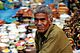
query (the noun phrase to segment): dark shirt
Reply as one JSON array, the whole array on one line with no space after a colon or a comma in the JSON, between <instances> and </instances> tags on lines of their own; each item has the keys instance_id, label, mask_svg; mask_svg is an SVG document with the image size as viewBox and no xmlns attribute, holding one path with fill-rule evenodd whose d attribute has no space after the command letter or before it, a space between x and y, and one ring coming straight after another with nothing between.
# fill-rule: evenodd
<instances>
[{"instance_id":1,"label":"dark shirt","mask_svg":"<svg viewBox=\"0 0 80 53\"><path fill-rule=\"evenodd\" d=\"M73 53L72 50L72 49L68 40L66 36L62 30L55 25L51 25L47 31L45 32L47 33L42 34L38 34L40 33L36 32L36 36L35 39L36 45L37 53Z\"/></svg>"}]
</instances>

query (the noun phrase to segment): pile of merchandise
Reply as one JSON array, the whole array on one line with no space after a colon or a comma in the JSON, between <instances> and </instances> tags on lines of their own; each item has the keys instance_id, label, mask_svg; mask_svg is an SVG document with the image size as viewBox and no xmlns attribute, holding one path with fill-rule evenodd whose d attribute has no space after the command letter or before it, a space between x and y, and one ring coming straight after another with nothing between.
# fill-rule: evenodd
<instances>
[{"instance_id":1,"label":"pile of merchandise","mask_svg":"<svg viewBox=\"0 0 80 53\"><path fill-rule=\"evenodd\" d=\"M32 51L30 50L35 49L35 43L34 39L35 37L35 33L36 29L31 29L31 31L30 32L26 34L26 33L28 29L26 29L26 24L22 25L15 26L17 25L15 24L2 24L4 25L0 26L0 52L7 53L11 52L12 53L16 53L21 52Z\"/></svg>"}]
</instances>

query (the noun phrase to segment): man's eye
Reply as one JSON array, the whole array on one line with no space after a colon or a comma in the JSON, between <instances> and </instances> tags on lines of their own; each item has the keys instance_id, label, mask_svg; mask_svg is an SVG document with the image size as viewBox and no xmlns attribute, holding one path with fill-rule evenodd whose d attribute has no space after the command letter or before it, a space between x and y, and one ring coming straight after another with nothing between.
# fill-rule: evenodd
<instances>
[{"instance_id":1,"label":"man's eye","mask_svg":"<svg viewBox=\"0 0 80 53\"><path fill-rule=\"evenodd\" d=\"M45 20L45 18L38 18L40 19L36 18L34 19L37 20Z\"/></svg>"},{"instance_id":2,"label":"man's eye","mask_svg":"<svg viewBox=\"0 0 80 53\"><path fill-rule=\"evenodd\" d=\"M33 19L37 20L39 19L35 18Z\"/></svg>"},{"instance_id":3,"label":"man's eye","mask_svg":"<svg viewBox=\"0 0 80 53\"><path fill-rule=\"evenodd\" d=\"M41 18L40 20L45 20L45 18Z\"/></svg>"}]
</instances>

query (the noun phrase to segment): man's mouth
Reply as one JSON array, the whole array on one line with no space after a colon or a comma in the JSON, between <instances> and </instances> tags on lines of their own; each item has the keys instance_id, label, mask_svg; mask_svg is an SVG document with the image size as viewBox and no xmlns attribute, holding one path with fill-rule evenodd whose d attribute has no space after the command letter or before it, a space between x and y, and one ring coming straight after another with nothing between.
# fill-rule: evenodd
<instances>
[{"instance_id":1,"label":"man's mouth","mask_svg":"<svg viewBox=\"0 0 80 53\"><path fill-rule=\"evenodd\" d=\"M42 27L38 27L38 30L44 30L44 28Z\"/></svg>"}]
</instances>

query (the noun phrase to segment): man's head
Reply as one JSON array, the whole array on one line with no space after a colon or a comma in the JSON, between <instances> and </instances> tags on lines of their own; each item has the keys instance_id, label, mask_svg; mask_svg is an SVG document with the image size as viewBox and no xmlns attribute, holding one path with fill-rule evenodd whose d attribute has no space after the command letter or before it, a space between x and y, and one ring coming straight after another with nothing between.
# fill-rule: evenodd
<instances>
[{"instance_id":1,"label":"man's head","mask_svg":"<svg viewBox=\"0 0 80 53\"><path fill-rule=\"evenodd\" d=\"M35 11L34 13L35 23L36 27L37 25L37 31L43 33L48 29L50 25L52 20L51 21L52 17L52 12L48 6L40 5L42 6L38 6Z\"/></svg>"}]
</instances>

